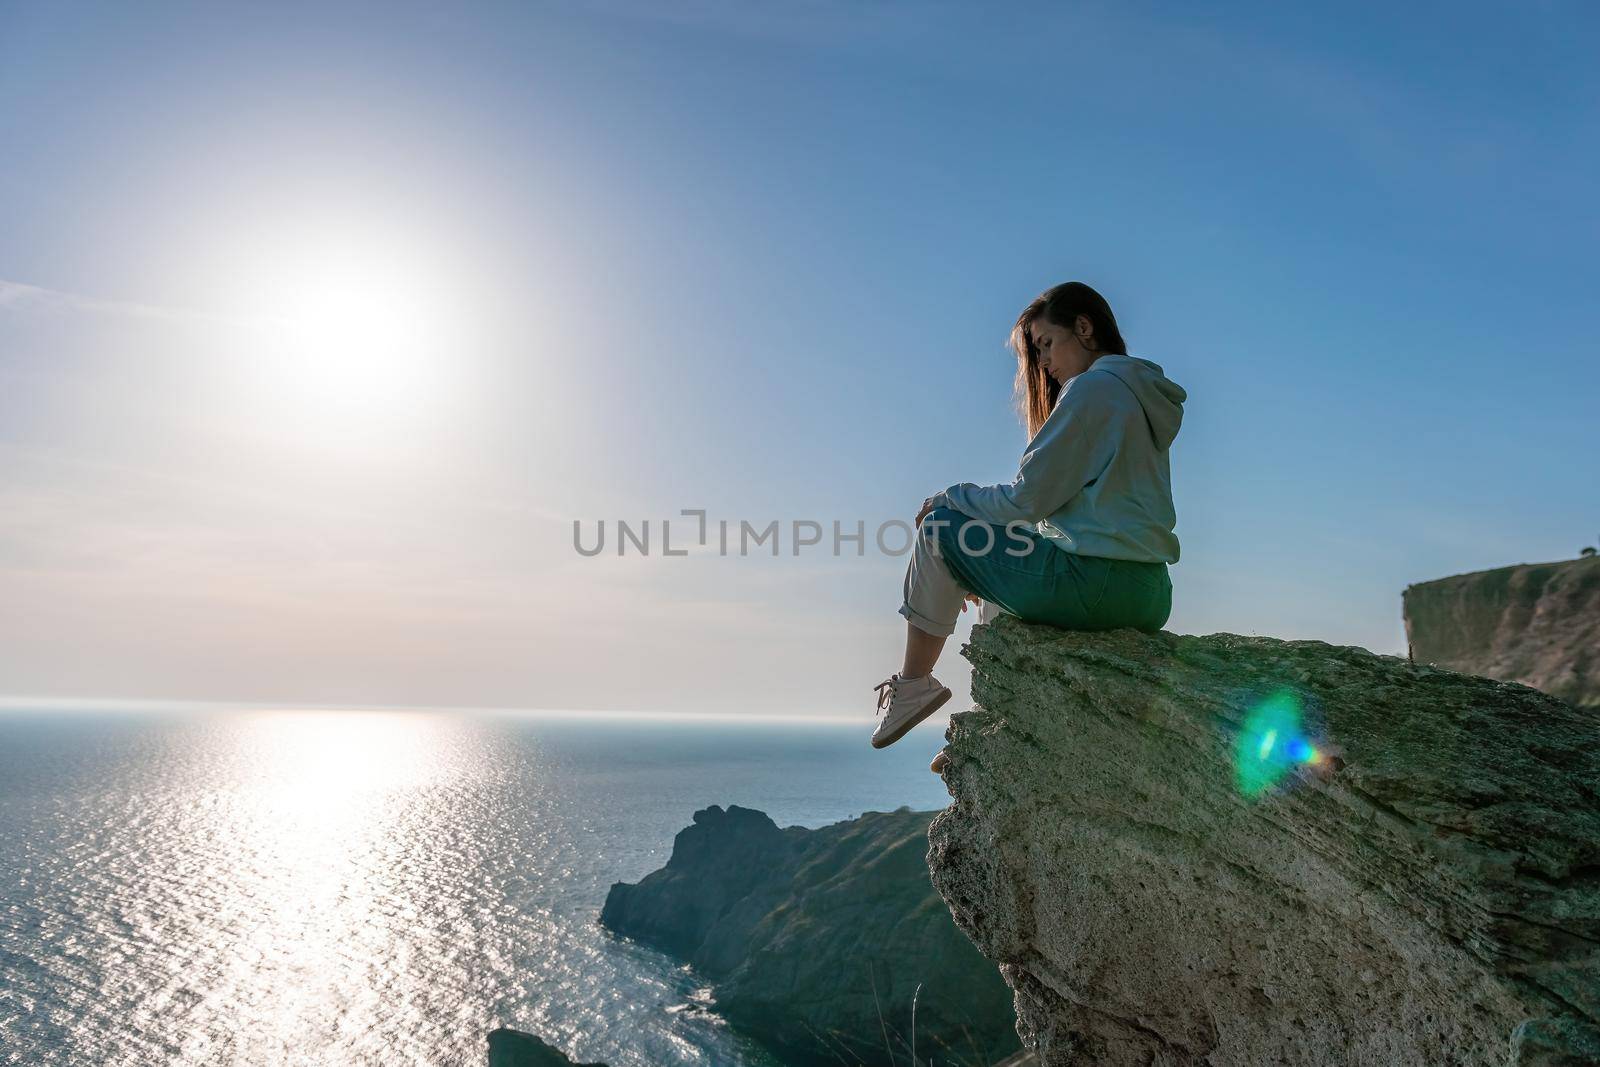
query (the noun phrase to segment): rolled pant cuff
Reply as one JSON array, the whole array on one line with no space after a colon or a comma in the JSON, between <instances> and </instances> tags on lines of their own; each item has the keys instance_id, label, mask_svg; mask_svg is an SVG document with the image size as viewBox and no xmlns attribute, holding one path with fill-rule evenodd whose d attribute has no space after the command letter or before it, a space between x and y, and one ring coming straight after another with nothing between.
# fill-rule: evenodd
<instances>
[{"instance_id":1,"label":"rolled pant cuff","mask_svg":"<svg viewBox=\"0 0 1600 1067\"><path fill-rule=\"evenodd\" d=\"M933 636L948 637L952 635L956 628L954 623L941 624L917 613L907 604L903 603L898 611L912 625Z\"/></svg>"}]
</instances>

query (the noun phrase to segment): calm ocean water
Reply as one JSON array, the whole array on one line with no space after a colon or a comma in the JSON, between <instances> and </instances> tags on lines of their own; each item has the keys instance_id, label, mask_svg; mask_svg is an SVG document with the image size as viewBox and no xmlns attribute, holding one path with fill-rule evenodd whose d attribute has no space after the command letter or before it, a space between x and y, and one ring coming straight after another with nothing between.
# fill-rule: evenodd
<instances>
[{"instance_id":1,"label":"calm ocean water","mask_svg":"<svg viewBox=\"0 0 1600 1067\"><path fill-rule=\"evenodd\" d=\"M699 1064L750 1067L771 1063L725 1028L695 977L661 954L614 940L594 923L610 883L635 880L666 862L674 835L704 805L736 803L765 810L781 824L822 825L872 810L940 808L949 798L925 764L942 743L942 729L928 723L882 753L867 746L870 723L806 725L697 720L573 719L406 713L216 713L205 715L0 714L0 1063L36 1065L475 1065L485 1062L485 1033L501 1024L536 1031L578 1058L627 1065Z\"/></svg>"}]
</instances>

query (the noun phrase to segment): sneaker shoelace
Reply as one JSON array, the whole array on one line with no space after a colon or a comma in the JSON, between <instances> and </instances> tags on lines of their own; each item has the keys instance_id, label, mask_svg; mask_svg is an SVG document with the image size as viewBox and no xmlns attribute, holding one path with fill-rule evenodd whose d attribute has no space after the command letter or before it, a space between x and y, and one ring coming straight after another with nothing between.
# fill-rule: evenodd
<instances>
[{"instance_id":1,"label":"sneaker shoelace","mask_svg":"<svg viewBox=\"0 0 1600 1067\"><path fill-rule=\"evenodd\" d=\"M894 694L901 679L896 676L892 676L874 687L878 694L878 714L880 718L886 715L892 704Z\"/></svg>"}]
</instances>

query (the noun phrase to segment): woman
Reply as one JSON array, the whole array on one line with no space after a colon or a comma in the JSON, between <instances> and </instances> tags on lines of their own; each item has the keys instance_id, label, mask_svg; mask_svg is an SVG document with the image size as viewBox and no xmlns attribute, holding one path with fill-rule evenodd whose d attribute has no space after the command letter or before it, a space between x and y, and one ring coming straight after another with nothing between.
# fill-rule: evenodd
<instances>
[{"instance_id":1,"label":"woman","mask_svg":"<svg viewBox=\"0 0 1600 1067\"><path fill-rule=\"evenodd\" d=\"M916 517L919 533L906 575L901 613L908 621L902 670L877 686L879 719L870 741L875 748L890 745L947 701L951 693L930 674L966 600L980 601L1021 618L1081 631L1128 627L1156 632L1171 614L1171 582L1166 567L1179 559L1167 452L1179 429L1186 393L1153 362L1129 356L1108 302L1088 284L1069 282L1051 288L1030 303L1017 319L1009 340L1018 360L1016 391L1030 439L1014 481L999 485L956 484L925 501ZM943 752L932 768L942 770Z\"/></svg>"}]
</instances>

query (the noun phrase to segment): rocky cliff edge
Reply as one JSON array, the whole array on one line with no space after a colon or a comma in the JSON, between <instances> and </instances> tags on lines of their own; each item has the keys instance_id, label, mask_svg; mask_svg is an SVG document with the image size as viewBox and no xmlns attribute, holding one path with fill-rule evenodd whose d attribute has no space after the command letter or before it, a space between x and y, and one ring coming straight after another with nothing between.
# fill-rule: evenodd
<instances>
[{"instance_id":1,"label":"rocky cliff edge","mask_svg":"<svg viewBox=\"0 0 1600 1067\"><path fill-rule=\"evenodd\" d=\"M945 776L955 801L929 826L929 872L955 919L1014 990L1018 1032L1043 1065L1453 1064L1600 1064L1600 717L1525 687L1414 665L1357 648L1246 637L1068 633L1004 618L976 628L964 654L974 663L974 709L951 716Z\"/></svg>"}]
</instances>

